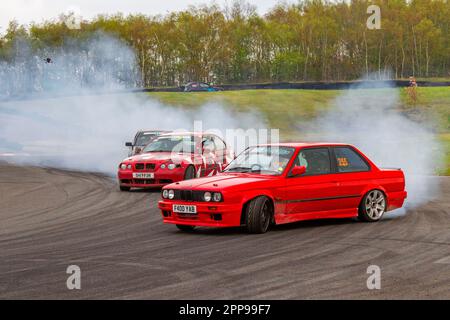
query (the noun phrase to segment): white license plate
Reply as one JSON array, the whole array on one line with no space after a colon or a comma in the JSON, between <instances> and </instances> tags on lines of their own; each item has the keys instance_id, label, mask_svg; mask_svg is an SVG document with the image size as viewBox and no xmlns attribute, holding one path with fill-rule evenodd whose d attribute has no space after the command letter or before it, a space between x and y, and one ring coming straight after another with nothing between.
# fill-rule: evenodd
<instances>
[{"instance_id":1,"label":"white license plate","mask_svg":"<svg viewBox=\"0 0 450 320\"><path fill-rule=\"evenodd\" d=\"M154 173L133 173L133 178L136 179L153 179L154 177Z\"/></svg>"},{"instance_id":2,"label":"white license plate","mask_svg":"<svg viewBox=\"0 0 450 320\"><path fill-rule=\"evenodd\" d=\"M174 204L173 207L173 212L177 213L192 214L196 214L197 212L197 207L194 205L178 205Z\"/></svg>"}]
</instances>

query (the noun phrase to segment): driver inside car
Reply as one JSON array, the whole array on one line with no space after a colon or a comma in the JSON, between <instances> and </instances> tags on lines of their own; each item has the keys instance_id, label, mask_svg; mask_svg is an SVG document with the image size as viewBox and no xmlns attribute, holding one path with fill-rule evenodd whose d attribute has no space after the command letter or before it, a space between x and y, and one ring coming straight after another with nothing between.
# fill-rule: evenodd
<instances>
[{"instance_id":1,"label":"driver inside car","mask_svg":"<svg viewBox=\"0 0 450 320\"><path fill-rule=\"evenodd\" d=\"M282 172L287 165L290 159L290 157L286 157L282 155L278 155L278 158L274 158L270 163L269 170L274 171Z\"/></svg>"}]
</instances>

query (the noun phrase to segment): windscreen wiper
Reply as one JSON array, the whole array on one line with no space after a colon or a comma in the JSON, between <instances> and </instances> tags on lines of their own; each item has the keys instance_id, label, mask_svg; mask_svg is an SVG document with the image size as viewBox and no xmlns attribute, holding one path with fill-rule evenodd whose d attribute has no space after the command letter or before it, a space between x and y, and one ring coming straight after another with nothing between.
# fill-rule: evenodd
<instances>
[{"instance_id":1,"label":"windscreen wiper","mask_svg":"<svg viewBox=\"0 0 450 320\"><path fill-rule=\"evenodd\" d=\"M232 171L243 172L247 172L251 171L251 168L247 167L235 167L233 168L228 169L225 171Z\"/></svg>"}]
</instances>

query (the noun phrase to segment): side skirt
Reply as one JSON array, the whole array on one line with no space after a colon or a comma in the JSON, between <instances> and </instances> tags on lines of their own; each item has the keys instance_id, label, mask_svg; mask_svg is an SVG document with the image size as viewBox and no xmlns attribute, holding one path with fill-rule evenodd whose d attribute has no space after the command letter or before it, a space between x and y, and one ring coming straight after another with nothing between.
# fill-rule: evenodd
<instances>
[{"instance_id":1,"label":"side skirt","mask_svg":"<svg viewBox=\"0 0 450 320\"><path fill-rule=\"evenodd\" d=\"M276 224L282 224L300 221L320 219L348 218L357 217L358 215L358 208L352 209L343 209L327 211L321 211L305 213L291 214L275 214L275 220Z\"/></svg>"}]
</instances>

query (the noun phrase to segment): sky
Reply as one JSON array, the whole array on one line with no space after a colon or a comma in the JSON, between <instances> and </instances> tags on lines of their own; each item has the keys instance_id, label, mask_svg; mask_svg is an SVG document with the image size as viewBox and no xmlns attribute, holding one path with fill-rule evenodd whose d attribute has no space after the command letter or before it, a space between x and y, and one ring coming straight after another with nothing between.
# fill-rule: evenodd
<instances>
[{"instance_id":1,"label":"sky","mask_svg":"<svg viewBox=\"0 0 450 320\"><path fill-rule=\"evenodd\" d=\"M164 14L168 12L177 11L185 9L190 5L195 5L207 3L211 3L213 0L0 0L0 34L5 31L9 22L14 19L23 24L28 24L32 22L40 22L58 17L61 13L74 12L78 13L85 19L89 19L99 14L111 14L119 12L126 14L132 13L155 14ZM257 6L259 13L265 13L280 1L276 0L246 0L250 3ZM215 0L216 3L222 5L233 2L231 0ZM293 2L293 0L286 0L283 2Z\"/></svg>"}]
</instances>

